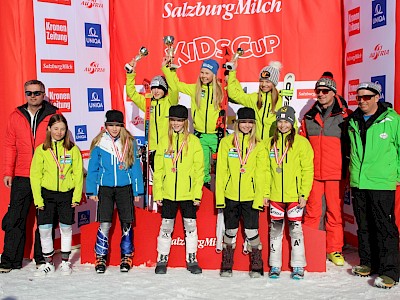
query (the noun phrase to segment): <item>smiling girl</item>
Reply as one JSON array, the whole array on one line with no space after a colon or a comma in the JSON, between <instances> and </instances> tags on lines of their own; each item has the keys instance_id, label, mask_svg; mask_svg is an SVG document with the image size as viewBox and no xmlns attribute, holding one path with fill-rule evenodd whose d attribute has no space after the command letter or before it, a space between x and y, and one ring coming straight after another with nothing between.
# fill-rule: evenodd
<instances>
[{"instance_id":1,"label":"smiling girl","mask_svg":"<svg viewBox=\"0 0 400 300\"><path fill-rule=\"evenodd\" d=\"M199 267L196 256L197 252L198 239L196 217L196 212L202 198L203 170L203 153L199 139L188 132L188 111L186 107L182 105L171 106L169 113L169 125L168 136L161 140L156 152L153 191L154 200L161 208L161 212L162 220L159 235L157 239L157 249L158 253L157 264L155 271L156 274L165 274L167 271L167 264L170 251L175 220L179 206L182 214L185 233L186 257L187 270L194 274L202 273L202 269Z\"/></svg>"},{"instance_id":2,"label":"smiling girl","mask_svg":"<svg viewBox=\"0 0 400 300\"><path fill-rule=\"evenodd\" d=\"M75 207L79 205L82 196L83 176L82 158L79 148L70 141L67 122L64 116L60 114L55 114L49 120L45 142L36 148L31 165L30 176L31 185L38 217L37 217L43 254L46 264L41 265L38 269L35 275L40 276L45 276L55 272L55 267L53 263L54 247L52 233L52 229L55 217L58 216L61 236L61 253L62 261L60 269L63 275L70 275L72 271L70 266L69 257L71 252L72 232L72 223L74 225Z\"/></svg>"},{"instance_id":3,"label":"smiling girl","mask_svg":"<svg viewBox=\"0 0 400 300\"><path fill-rule=\"evenodd\" d=\"M86 193L89 198L97 203L97 220L100 224L97 234L97 238L95 247L96 259L95 269L97 273L104 273L106 269L106 263L109 250L109 243L108 238L113 216L114 206L116 204L121 225L122 233L120 248L121 254L120 272L128 272L131 268L133 263L132 260L134 252L132 223L134 219L134 197L143 194L143 181L141 168L139 159L137 157L137 146L134 138L124 126L124 117L122 112L117 110L110 110L106 112L105 128L92 140L86 187Z\"/></svg>"},{"instance_id":4,"label":"smiling girl","mask_svg":"<svg viewBox=\"0 0 400 300\"><path fill-rule=\"evenodd\" d=\"M277 125L273 136L269 141L268 146L270 150L269 155L269 159L271 182L270 188L266 192L266 200L264 205L270 207L269 211L271 219L270 230L270 252L269 261L270 267L269 278L279 278L282 264L282 241L284 229L284 224L285 212L287 215L289 226L289 232L291 239L291 259L290 263L293 269L291 276L294 279L302 279L304 276L304 268L306 264L302 224L303 210L311 190L313 179L314 170L313 161L313 150L308 140L302 136L298 135L294 127L295 119L295 112L293 108L289 106L284 106L278 110L276 115Z\"/></svg>"}]
</instances>

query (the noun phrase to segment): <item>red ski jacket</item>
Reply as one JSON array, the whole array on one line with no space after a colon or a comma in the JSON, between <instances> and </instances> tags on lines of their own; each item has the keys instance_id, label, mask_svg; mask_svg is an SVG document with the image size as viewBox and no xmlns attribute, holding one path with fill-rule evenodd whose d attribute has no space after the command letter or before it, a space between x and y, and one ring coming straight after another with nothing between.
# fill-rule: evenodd
<instances>
[{"instance_id":1,"label":"red ski jacket","mask_svg":"<svg viewBox=\"0 0 400 300\"><path fill-rule=\"evenodd\" d=\"M17 107L11 114L8 121L6 134L6 138L4 142L5 146L5 153L4 157L5 161L5 167L4 176L15 176L30 177L30 167L34 152L37 146L44 142L47 128L50 117L57 112L57 108L46 101L43 101L42 108L36 113L32 128L30 124L30 115L27 111L27 104Z\"/></svg>"},{"instance_id":2,"label":"red ski jacket","mask_svg":"<svg viewBox=\"0 0 400 300\"><path fill-rule=\"evenodd\" d=\"M351 111L345 105L339 97L335 95L334 104L328 108L324 116L321 115L322 111L317 101L305 115L302 121L299 133L309 139L314 151L314 180L339 180L345 177L347 171L348 161L348 147L347 122L347 118Z\"/></svg>"}]
</instances>

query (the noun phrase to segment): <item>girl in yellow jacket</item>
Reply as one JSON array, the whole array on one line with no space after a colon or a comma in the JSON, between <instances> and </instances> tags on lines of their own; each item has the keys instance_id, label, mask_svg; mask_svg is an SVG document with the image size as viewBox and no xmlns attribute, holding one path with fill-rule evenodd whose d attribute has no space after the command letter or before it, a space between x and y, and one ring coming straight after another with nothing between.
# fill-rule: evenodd
<instances>
[{"instance_id":1,"label":"girl in yellow jacket","mask_svg":"<svg viewBox=\"0 0 400 300\"><path fill-rule=\"evenodd\" d=\"M256 111L257 132L257 137L261 140L268 140L272 133L275 127L276 116L275 115L276 111L282 106L282 99L276 87L279 81L280 70L281 68L281 63L277 61L271 61L269 65L263 68L260 73L259 80L259 91L247 95L243 90L236 76L237 71L233 70L229 72L227 89L229 98L229 100L241 105L252 108ZM236 68L237 63L236 61L234 70Z\"/></svg>"},{"instance_id":2,"label":"girl in yellow jacket","mask_svg":"<svg viewBox=\"0 0 400 300\"><path fill-rule=\"evenodd\" d=\"M167 271L167 264L170 251L172 234L175 220L178 208L180 207L183 218L185 232L186 248L186 260L187 268L191 273L196 274L202 273L202 269L199 266L196 258L198 238L196 220L196 211L202 197L203 173L203 153L199 139L194 135L189 133L188 126L188 111L186 107L182 105L170 106L169 113L169 122L168 135L161 140L157 149L155 157L155 167L153 187L153 196L155 201L162 208L162 221L159 235L157 239L157 249L158 253L157 264L155 271L156 274L165 274Z\"/></svg>"},{"instance_id":3,"label":"girl in yellow jacket","mask_svg":"<svg viewBox=\"0 0 400 300\"><path fill-rule=\"evenodd\" d=\"M134 58L129 64L132 68L132 70L126 72L126 89L127 95L135 104L138 108L144 112L146 112L146 97L151 97L150 118L149 139L150 163L154 171L154 152L157 148L159 141L168 134L168 119L167 119L169 108L173 105L178 104L178 100L179 94L177 90L170 87L163 76L157 75L152 79L150 84L151 94L145 95L138 93L135 86L136 71L136 64L137 62ZM162 65L164 67L168 62L167 58L164 58Z\"/></svg>"},{"instance_id":4,"label":"girl in yellow jacket","mask_svg":"<svg viewBox=\"0 0 400 300\"><path fill-rule=\"evenodd\" d=\"M179 92L189 95L191 98L191 111L194 129L194 133L200 140L203 149L204 157L204 183L206 187L210 188L210 163L211 155L217 151L218 144L217 129L217 121L221 108L221 104L223 96L223 91L221 85L217 79L217 74L219 67L218 63L212 59L203 61L198 79L195 84L187 84L179 81L176 71L172 71L165 66L162 69L170 86L176 86Z\"/></svg>"},{"instance_id":5,"label":"girl in yellow jacket","mask_svg":"<svg viewBox=\"0 0 400 300\"><path fill-rule=\"evenodd\" d=\"M305 138L297 134L293 126L295 121L295 112L293 108L289 106L285 106L278 110L276 117L277 121L277 127L273 136L268 143L269 151L269 170L271 178L271 184L267 187L265 205L270 207L269 211L271 219L270 230L270 250L269 261L270 267L269 278L278 278L280 274L282 263L282 241L284 229L284 217L286 212L289 224L289 232L291 239L291 265L293 269L291 276L294 279L302 279L304 276L304 268L306 264L302 224L303 209L305 206L312 187L314 169L313 164L313 151L309 141Z\"/></svg>"},{"instance_id":6,"label":"girl in yellow jacket","mask_svg":"<svg viewBox=\"0 0 400 300\"><path fill-rule=\"evenodd\" d=\"M64 116L60 114L56 114L51 117L49 121L45 142L36 148L33 158L30 171L30 179L35 205L38 210L37 215L37 219L40 235L41 245L46 264L41 265L36 272L35 276L45 276L55 272L55 267L53 261L54 249L52 235L52 229L55 217L57 216L59 221L61 237L61 253L62 261L60 270L63 275L70 275L72 270L70 266L69 257L71 252L72 232L72 223L74 225L75 207L79 205L82 196L83 178L83 174L82 157L79 149L70 141L67 122Z\"/></svg>"},{"instance_id":7,"label":"girl in yellow jacket","mask_svg":"<svg viewBox=\"0 0 400 300\"><path fill-rule=\"evenodd\" d=\"M225 225L225 234L223 238L222 263L220 275L223 277L228 277L232 276L233 257L234 253L236 236L238 231L240 218L243 218L246 237L250 254L251 266L250 277L259 277L263 275L263 263L261 253L261 244L258 232L259 224L259 211L263 209L265 187L269 182L267 170L268 164L266 149L265 144L259 141L256 135L255 113L253 109L245 107L239 109L237 113L238 118L234 126L234 134L228 136L222 139L220 143L216 177L216 207L223 209Z\"/></svg>"}]
</instances>

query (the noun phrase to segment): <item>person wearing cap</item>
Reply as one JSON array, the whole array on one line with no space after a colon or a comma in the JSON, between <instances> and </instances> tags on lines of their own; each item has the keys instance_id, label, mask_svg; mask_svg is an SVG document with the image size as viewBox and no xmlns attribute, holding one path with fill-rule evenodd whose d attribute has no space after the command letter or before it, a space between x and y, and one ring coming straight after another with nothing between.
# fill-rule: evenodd
<instances>
[{"instance_id":1,"label":"person wearing cap","mask_svg":"<svg viewBox=\"0 0 400 300\"><path fill-rule=\"evenodd\" d=\"M259 88L258 92L247 94L244 92L238 79L237 78L236 63L234 69L229 73L227 89L229 98L229 101L251 108L256 112L257 132L257 137L261 140L268 140L272 134L276 120L275 112L282 106L282 98L276 88L279 81L279 77L281 68L281 63L277 61L271 61L269 65L263 68L260 73L259 80Z\"/></svg>"},{"instance_id":2,"label":"person wearing cap","mask_svg":"<svg viewBox=\"0 0 400 300\"><path fill-rule=\"evenodd\" d=\"M216 175L216 207L223 210L225 226L225 231L223 239L222 260L220 275L226 277L232 277L233 258L236 245L236 238L240 219L243 219L247 244L246 251L250 252L250 277L258 277L263 276L262 246L258 232L259 224L259 212L263 210L265 189L269 184L269 177L267 171L269 164L265 144L257 138L257 129L255 112L252 108L242 107L237 111L237 119L234 125L234 133L222 139L219 148Z\"/></svg>"},{"instance_id":3,"label":"person wearing cap","mask_svg":"<svg viewBox=\"0 0 400 300\"><path fill-rule=\"evenodd\" d=\"M188 111L186 107L182 105L170 106L168 118L169 120L168 135L161 140L157 149L155 159L155 168L153 186L153 194L154 200L161 209L161 216L162 218L159 235L157 239L157 248L158 254L155 274L165 274L167 271L167 266L172 240L172 235L174 228L175 220L178 208L180 207L183 219L185 233L186 259L187 270L194 274L198 274L202 273L202 269L200 268L196 257L198 240L196 217L196 212L202 197L203 175L204 164L202 147L198 138L189 132Z\"/></svg>"},{"instance_id":4,"label":"person wearing cap","mask_svg":"<svg viewBox=\"0 0 400 300\"><path fill-rule=\"evenodd\" d=\"M296 133L294 126L295 122L295 112L293 108L289 106L284 106L278 110L276 115L277 127L272 137L269 141L267 145L269 152L269 170L271 178L271 185L267 187L265 206L269 206L269 211L271 220L269 233L270 243L270 250L269 261L270 267L269 278L279 278L282 265L282 243L284 228L284 224L285 212L287 215L289 230L289 234L291 238L291 255L290 264L293 269L291 277L295 279L302 279L304 276L304 268L306 264L304 241L302 226L303 211L312 188L314 167L313 162L313 150L309 141L304 137Z\"/></svg>"},{"instance_id":5,"label":"person wearing cap","mask_svg":"<svg viewBox=\"0 0 400 300\"><path fill-rule=\"evenodd\" d=\"M223 96L223 91L221 85L217 79L217 74L219 67L218 62L212 59L206 59L202 63L199 75L196 84L189 84L180 82L176 72L165 66L162 69L169 85L177 88L179 92L189 95L191 98L191 113L193 121L194 133L200 140L204 154L204 185L210 189L211 174L210 176L211 162L211 158L212 154L216 153L218 147L217 122L221 108Z\"/></svg>"},{"instance_id":6,"label":"person wearing cap","mask_svg":"<svg viewBox=\"0 0 400 300\"><path fill-rule=\"evenodd\" d=\"M3 142L5 151L1 154L4 165L4 175L3 180L4 184L10 191L10 202L7 211L2 220L2 229L4 232L4 245L3 252L1 256L0 273L8 273L13 270L22 268L26 238L26 230L31 231L31 228L26 228L27 221L30 217L30 208L34 200L31 188L30 179L30 167L34 151L45 139L47 130L47 126L51 116L58 112L58 108L45 101L45 86L40 80L30 80L24 83L24 92L26 103L15 108L7 121L5 138ZM39 229L37 228L35 233L34 248L34 257L37 267L45 263L42 252L40 240Z\"/></svg>"},{"instance_id":7,"label":"person wearing cap","mask_svg":"<svg viewBox=\"0 0 400 300\"><path fill-rule=\"evenodd\" d=\"M167 82L164 76L158 75L151 80L150 85L151 93L144 95L136 90L135 84L136 74L136 60L132 59L129 63L132 68L132 71L127 71L126 76L126 89L127 95L135 104L138 108L144 112L146 112L146 97L151 97L150 118L149 139L148 143L150 152L150 164L154 171L154 152L157 148L158 144L162 137L166 136L168 133L168 120L167 118L170 106L178 104L179 94L177 90L167 84ZM162 63L163 68L168 62L165 58Z\"/></svg>"},{"instance_id":8,"label":"person wearing cap","mask_svg":"<svg viewBox=\"0 0 400 300\"><path fill-rule=\"evenodd\" d=\"M378 83L365 82L358 85L357 96L358 107L350 117L348 130L350 139L350 182L354 215L357 223L358 249L360 264L352 268L353 275L366 276L373 274L379 274L374 282L375 286L383 288L392 288L399 280L399 233L395 221L394 207L396 186L400 185L400 117L393 109L382 104L379 100L381 92L381 87Z\"/></svg>"},{"instance_id":9,"label":"person wearing cap","mask_svg":"<svg viewBox=\"0 0 400 300\"><path fill-rule=\"evenodd\" d=\"M132 223L134 219L134 197L144 193L143 177L140 162L137 156L137 145L135 139L124 126L124 116L122 112L117 110L110 110L106 112L105 121L105 128L92 140L90 151L90 157L88 165L88 172L86 180L86 196L97 203L97 221L99 225L95 247L96 260L95 269L97 273L104 273L106 269L106 263L109 252L109 233L112 223L114 208L116 204L122 231L121 244L121 255L120 272L128 272L132 266L132 260L134 252Z\"/></svg>"},{"instance_id":10,"label":"person wearing cap","mask_svg":"<svg viewBox=\"0 0 400 300\"><path fill-rule=\"evenodd\" d=\"M314 151L314 179L313 186L306 207L306 212L304 218L304 225L308 226L315 229L326 230L326 250L328 259L338 266L344 266L344 258L342 254L342 250L344 243L344 224L343 213L345 178L346 178L348 162L348 149L347 130L345 129L347 117L351 112L343 103L337 93L337 89L335 80L330 72L325 72L315 85L315 92L317 100L310 110L306 112L301 124L299 133L307 138L310 142ZM326 213L323 211L326 206Z\"/></svg>"}]
</instances>

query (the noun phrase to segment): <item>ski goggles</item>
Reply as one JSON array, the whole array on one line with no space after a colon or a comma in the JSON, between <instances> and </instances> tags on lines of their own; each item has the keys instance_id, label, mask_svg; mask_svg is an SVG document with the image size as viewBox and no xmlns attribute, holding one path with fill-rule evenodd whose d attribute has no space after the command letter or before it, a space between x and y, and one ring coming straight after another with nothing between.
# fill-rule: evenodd
<instances>
[{"instance_id":1,"label":"ski goggles","mask_svg":"<svg viewBox=\"0 0 400 300\"><path fill-rule=\"evenodd\" d=\"M45 93L42 91L25 91L25 95L28 96L33 96L31 95L37 96L39 96Z\"/></svg>"}]
</instances>

